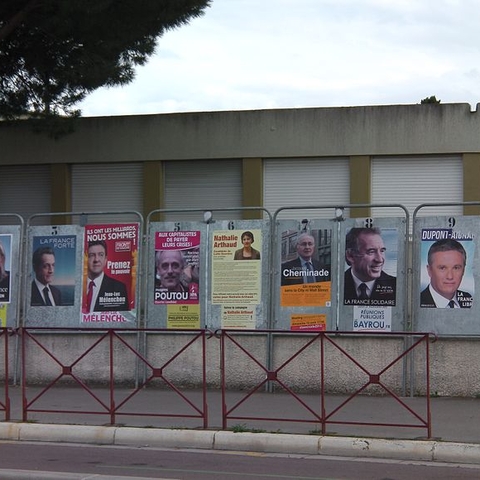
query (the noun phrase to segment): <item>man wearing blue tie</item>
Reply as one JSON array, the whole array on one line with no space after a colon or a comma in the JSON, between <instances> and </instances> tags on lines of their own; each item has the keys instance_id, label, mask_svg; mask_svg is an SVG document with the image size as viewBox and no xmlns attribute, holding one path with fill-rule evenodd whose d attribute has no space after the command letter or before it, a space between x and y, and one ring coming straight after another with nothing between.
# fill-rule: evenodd
<instances>
[{"instance_id":1,"label":"man wearing blue tie","mask_svg":"<svg viewBox=\"0 0 480 480\"><path fill-rule=\"evenodd\" d=\"M61 293L59 289L51 285L54 277L55 267L55 255L54 251L51 247L45 246L36 249L33 254L32 261L33 269L35 273L35 277L31 285L31 306L58 306L62 305Z\"/></svg>"},{"instance_id":2,"label":"man wearing blue tie","mask_svg":"<svg viewBox=\"0 0 480 480\"><path fill-rule=\"evenodd\" d=\"M430 278L430 284L421 292L420 299L420 306L424 308L472 308L473 298L471 294L463 290L459 290L465 271L467 257L466 252L462 244L454 239L441 239L431 245L428 252L427 265L427 272Z\"/></svg>"},{"instance_id":3,"label":"man wearing blue tie","mask_svg":"<svg viewBox=\"0 0 480 480\"><path fill-rule=\"evenodd\" d=\"M390 275L383 271L386 249L381 235L381 231L377 228L350 228L346 236L346 242L345 259L350 268L345 271L344 280L344 305L364 305L395 306L396 294L396 277Z\"/></svg>"}]
</instances>

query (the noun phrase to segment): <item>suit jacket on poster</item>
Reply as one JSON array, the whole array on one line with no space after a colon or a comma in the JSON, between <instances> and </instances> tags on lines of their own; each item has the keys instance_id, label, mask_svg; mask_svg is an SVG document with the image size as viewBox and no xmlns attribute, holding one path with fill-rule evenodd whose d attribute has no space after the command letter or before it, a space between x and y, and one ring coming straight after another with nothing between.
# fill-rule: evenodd
<instances>
[{"instance_id":1,"label":"suit jacket on poster","mask_svg":"<svg viewBox=\"0 0 480 480\"><path fill-rule=\"evenodd\" d=\"M433 308L437 308L428 286L421 292L420 299L420 307ZM471 308L473 300L473 297L467 292L462 291L458 289L456 295L456 300L457 300L461 308Z\"/></svg>"},{"instance_id":2,"label":"suit jacket on poster","mask_svg":"<svg viewBox=\"0 0 480 480\"><path fill-rule=\"evenodd\" d=\"M129 311L129 304L127 290L125 284L122 282L104 274L102 282L100 286L99 291L94 308L94 311ZM116 298L122 300L117 302L115 300ZM105 295L108 293L113 295Z\"/></svg>"},{"instance_id":3,"label":"suit jacket on poster","mask_svg":"<svg viewBox=\"0 0 480 480\"><path fill-rule=\"evenodd\" d=\"M10 284L10 273L9 271L5 271L5 277L1 280L0 281L0 302L3 302L8 303L10 300L10 290L9 286Z\"/></svg>"},{"instance_id":4,"label":"suit jacket on poster","mask_svg":"<svg viewBox=\"0 0 480 480\"><path fill-rule=\"evenodd\" d=\"M43 292L39 291L35 281L32 281L31 288L31 301L30 306L46 306L46 304L43 296ZM62 304L61 293L59 289L49 284L49 288L53 297L56 306L61 306Z\"/></svg>"},{"instance_id":5,"label":"suit jacket on poster","mask_svg":"<svg viewBox=\"0 0 480 480\"><path fill-rule=\"evenodd\" d=\"M396 277L390 275L382 271L380 277L375 281L370 298L367 300L362 300L358 299L357 293L351 270L351 267L345 272L344 281L344 305L378 305L393 306L395 305L396 285Z\"/></svg>"},{"instance_id":6,"label":"suit jacket on poster","mask_svg":"<svg viewBox=\"0 0 480 480\"><path fill-rule=\"evenodd\" d=\"M302 271L302 264L300 258L297 257L296 259L286 262L281 265L281 285L285 286L303 284L304 282L304 277L302 276L294 277L284 276L283 272L286 268L287 270ZM313 266L313 269L317 271L326 270L326 267L321 265L319 261L312 259L311 262ZM315 276L315 282L330 281L330 273L328 270L328 274L324 276Z\"/></svg>"}]
</instances>

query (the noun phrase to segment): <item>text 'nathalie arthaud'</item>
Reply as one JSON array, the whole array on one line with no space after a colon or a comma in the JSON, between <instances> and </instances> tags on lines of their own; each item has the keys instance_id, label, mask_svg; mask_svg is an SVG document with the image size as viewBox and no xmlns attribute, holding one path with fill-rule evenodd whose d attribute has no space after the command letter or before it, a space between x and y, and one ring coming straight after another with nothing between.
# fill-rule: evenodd
<instances>
[{"instance_id":1,"label":"text 'nathalie arthaud'","mask_svg":"<svg viewBox=\"0 0 480 480\"><path fill-rule=\"evenodd\" d=\"M238 237L239 236L231 234L233 235L214 235L214 242L213 247L216 248L236 248L238 243Z\"/></svg>"}]
</instances>

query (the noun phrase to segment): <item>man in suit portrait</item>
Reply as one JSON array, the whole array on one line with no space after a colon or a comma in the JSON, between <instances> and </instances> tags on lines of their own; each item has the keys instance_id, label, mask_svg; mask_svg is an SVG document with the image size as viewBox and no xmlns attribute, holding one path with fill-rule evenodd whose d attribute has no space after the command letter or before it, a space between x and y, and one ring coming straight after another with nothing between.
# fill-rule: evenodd
<instances>
[{"instance_id":1,"label":"man in suit portrait","mask_svg":"<svg viewBox=\"0 0 480 480\"><path fill-rule=\"evenodd\" d=\"M128 295L126 285L122 282L107 275L104 270L107 264L107 243L103 240L98 240L88 242L87 274L86 295L84 295L83 312L120 311L129 311L129 306Z\"/></svg>"},{"instance_id":2,"label":"man in suit portrait","mask_svg":"<svg viewBox=\"0 0 480 480\"><path fill-rule=\"evenodd\" d=\"M429 248L427 259L427 271L430 278L430 284L421 292L420 299L420 306L428 308L471 308L473 301L472 295L466 291L458 290L464 275L467 257L466 252L462 244L456 240L452 239L443 239L435 242Z\"/></svg>"},{"instance_id":3,"label":"man in suit portrait","mask_svg":"<svg viewBox=\"0 0 480 480\"><path fill-rule=\"evenodd\" d=\"M345 271L344 280L344 305L362 305L395 306L396 278L383 271L386 248L379 228L353 228L346 234L346 249L345 253L346 261L350 268Z\"/></svg>"},{"instance_id":4,"label":"man in suit portrait","mask_svg":"<svg viewBox=\"0 0 480 480\"><path fill-rule=\"evenodd\" d=\"M31 306L62 306L62 301L60 290L51 284L53 280L55 271L55 254L53 248L48 246L44 246L36 249L33 254L32 259L32 265L35 273L35 277L31 285Z\"/></svg>"},{"instance_id":5,"label":"man in suit portrait","mask_svg":"<svg viewBox=\"0 0 480 480\"><path fill-rule=\"evenodd\" d=\"M284 286L321 282L330 280L330 271L321 265L319 261L313 258L315 251L315 238L310 234L305 232L300 234L296 241L297 258L282 264L281 269L281 285Z\"/></svg>"}]
</instances>

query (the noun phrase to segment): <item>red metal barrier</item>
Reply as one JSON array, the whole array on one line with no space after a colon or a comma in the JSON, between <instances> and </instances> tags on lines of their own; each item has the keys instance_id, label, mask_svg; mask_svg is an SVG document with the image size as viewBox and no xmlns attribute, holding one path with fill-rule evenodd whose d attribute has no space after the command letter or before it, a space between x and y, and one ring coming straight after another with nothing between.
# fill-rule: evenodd
<instances>
[{"instance_id":1,"label":"red metal barrier","mask_svg":"<svg viewBox=\"0 0 480 480\"><path fill-rule=\"evenodd\" d=\"M203 420L203 428L207 428L208 424L206 393L206 381L205 330L125 329L83 329L35 328L20 328L22 339L22 381L23 421L28 421L28 413L84 414L109 415L110 424L115 424L118 416L166 417L197 418ZM198 360L201 364L202 400L196 404L168 377L166 369L193 345L201 342L201 356ZM194 413L157 412L125 411L124 407L131 402L143 389L155 381L160 381L167 386L167 390L174 393ZM185 336L185 342L174 354L160 365L155 365L137 348L128 343L126 334L133 334L137 337L152 334L168 337L173 334ZM94 402L98 409L79 409L45 408L36 407L43 397L55 387L61 385L66 379L83 389ZM102 345L108 355L108 400L100 398L96 391L78 372L80 362L89 356L92 361L93 351ZM125 349L130 352L140 368L145 367L147 371L145 378L139 385L135 378L130 379L137 384L128 395L120 399L116 396L118 383L116 372L121 368L115 361L115 347ZM58 373L46 387L42 387L38 393L28 400L29 385L28 381L29 355L32 355L34 345L52 362ZM75 335L88 333L88 338L92 340L90 345L82 351L71 353L75 358L67 363L60 359L52 347L45 344L47 340L51 343L52 335L45 336L46 333L53 334L62 334L71 340ZM158 405L162 406L161 398L163 390L158 389Z\"/></svg>"},{"instance_id":2,"label":"red metal barrier","mask_svg":"<svg viewBox=\"0 0 480 480\"><path fill-rule=\"evenodd\" d=\"M337 343L335 336L326 334L322 335L322 372L325 372L324 343L328 342L332 345L350 361L366 374L368 378L366 382L339 405L329 412L325 412L322 423L322 433L326 433L327 424L401 427L406 428L424 428L427 432L427 438L431 438L430 382L429 342L431 334L419 333L411 333L407 334L396 334L409 339L412 341L412 345L405 349L403 353L395 358L381 369L375 372L371 372L368 368L359 363L356 359ZM412 417L416 419L419 423L401 423L333 420L333 416L371 385L376 385L393 399L404 409L410 413ZM405 359L408 354L421 345L425 346L425 374L426 390L425 403L426 411L425 416L423 416L410 407L406 402L382 381L382 377L385 373L402 360ZM322 387L322 404L324 404L325 389ZM379 335L390 335L388 334L376 334Z\"/></svg>"},{"instance_id":3,"label":"red metal barrier","mask_svg":"<svg viewBox=\"0 0 480 480\"><path fill-rule=\"evenodd\" d=\"M426 430L428 438L431 438L430 384L429 341L431 334L425 333L377 333L343 332L321 332L310 334L302 332L281 332L273 330L221 330L222 410L222 421L223 429L227 429L229 420L255 420L285 422L309 422L320 426L322 434L326 434L328 424L421 428ZM423 415L413 409L382 380L382 376L394 366L405 359L414 349L418 349L424 345L426 382L425 411ZM402 423L364 421L360 418L351 421L343 420L334 420L334 416L354 399L364 392L370 385L374 385L388 395L404 410L415 419L417 423L406 422ZM373 372L357 360L337 342L340 337L402 337L412 344L382 368ZM368 377L363 385L350 394L347 399L328 411L326 403L326 394L325 377L329 362L325 355L326 345L330 345ZM307 404L282 377L282 373L297 358L307 350L313 348L318 349L313 352L313 358L318 358L318 372L320 383L320 392L314 407ZM302 407L295 410L308 416L290 417L283 411L281 417L242 415L237 413L241 406L245 405L249 398L263 387L271 389L272 385L277 385L291 397L293 403ZM261 361L255 356L256 352L251 352L238 341L246 335L264 336L266 340L283 335L292 337L299 335L306 340L301 347L276 368L268 367L268 359ZM235 372L235 366L227 365L227 352L231 355L233 345L263 372L263 379L232 405L227 406L227 371ZM231 347L227 349L227 341Z\"/></svg>"},{"instance_id":4,"label":"red metal barrier","mask_svg":"<svg viewBox=\"0 0 480 480\"><path fill-rule=\"evenodd\" d=\"M10 331L6 328L0 328L0 342L3 338L4 353L3 358L4 358L3 373L4 382L3 383L3 394L0 398L1 399L0 402L0 411L4 411L4 418L6 421L10 420L10 409L9 386L9 337L8 332Z\"/></svg>"}]
</instances>

